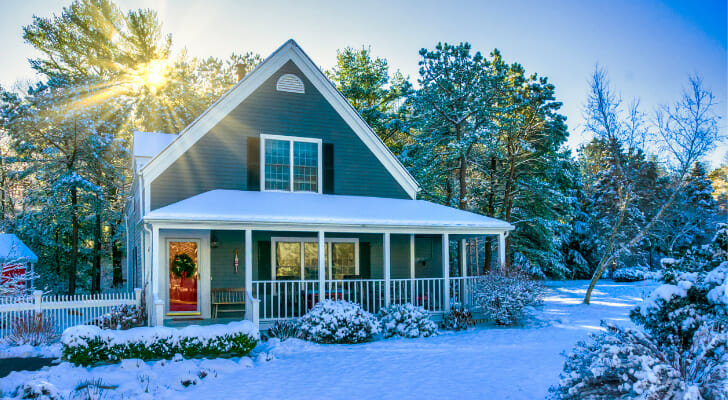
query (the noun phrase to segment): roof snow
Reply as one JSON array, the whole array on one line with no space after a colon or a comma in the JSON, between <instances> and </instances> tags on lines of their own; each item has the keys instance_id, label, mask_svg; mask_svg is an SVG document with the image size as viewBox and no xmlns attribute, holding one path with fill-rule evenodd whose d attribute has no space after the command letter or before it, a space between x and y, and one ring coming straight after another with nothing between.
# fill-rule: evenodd
<instances>
[{"instance_id":1,"label":"roof snow","mask_svg":"<svg viewBox=\"0 0 728 400\"><path fill-rule=\"evenodd\" d=\"M421 200L417 200L306 193L245 191L229 190L212 190L152 211L145 216L145 220L154 221L222 222L227 223L318 225L340 225L376 228L437 228L441 230L449 228L457 232L489 232L510 230L514 229L513 225L501 220Z\"/></svg>"},{"instance_id":2,"label":"roof snow","mask_svg":"<svg viewBox=\"0 0 728 400\"><path fill-rule=\"evenodd\" d=\"M14 234L1 233L0 236L0 262L4 263L7 262L25 262L36 263L38 260L37 256Z\"/></svg>"}]
</instances>

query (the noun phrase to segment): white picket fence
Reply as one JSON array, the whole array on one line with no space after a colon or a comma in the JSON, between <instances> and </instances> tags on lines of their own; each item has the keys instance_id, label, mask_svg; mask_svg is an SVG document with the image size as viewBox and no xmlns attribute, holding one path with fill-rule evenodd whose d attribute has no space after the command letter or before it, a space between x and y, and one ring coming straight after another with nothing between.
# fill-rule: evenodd
<instances>
[{"instance_id":1,"label":"white picket fence","mask_svg":"<svg viewBox=\"0 0 728 400\"><path fill-rule=\"evenodd\" d=\"M14 321L29 314L42 312L44 318L49 318L55 327L58 334L62 333L67 327L91 323L103 315L111 312L114 307L125 305L141 305L141 289L135 289L134 292L118 293L107 293L71 296L67 295L45 295L40 291L36 291L31 295L9 298L0 298L0 339L4 338L10 334Z\"/></svg>"}]
</instances>

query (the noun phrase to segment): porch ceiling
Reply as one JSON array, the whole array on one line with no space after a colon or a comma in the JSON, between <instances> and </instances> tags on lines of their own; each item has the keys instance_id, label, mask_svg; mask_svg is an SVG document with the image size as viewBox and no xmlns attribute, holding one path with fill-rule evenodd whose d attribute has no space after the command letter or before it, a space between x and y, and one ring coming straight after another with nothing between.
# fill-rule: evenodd
<instances>
[{"instance_id":1,"label":"porch ceiling","mask_svg":"<svg viewBox=\"0 0 728 400\"><path fill-rule=\"evenodd\" d=\"M271 192L224 190L212 190L152 211L143 218L145 222L163 225L184 224L207 225L211 227L252 225L269 229L329 229L344 228L348 230L406 231L468 233L497 233L513 230L513 226L505 221L421 200L413 200L358 196L328 195L309 193Z\"/></svg>"}]
</instances>

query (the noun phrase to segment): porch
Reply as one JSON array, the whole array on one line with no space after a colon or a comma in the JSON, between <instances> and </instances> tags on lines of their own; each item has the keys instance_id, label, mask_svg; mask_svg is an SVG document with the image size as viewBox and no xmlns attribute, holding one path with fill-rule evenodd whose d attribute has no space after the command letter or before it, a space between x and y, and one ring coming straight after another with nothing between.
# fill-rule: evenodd
<instances>
[{"instance_id":1,"label":"porch","mask_svg":"<svg viewBox=\"0 0 728 400\"><path fill-rule=\"evenodd\" d=\"M244 212L231 210L217 211L202 220L188 211L214 208L214 201L175 207L199 196L151 212L144 220L148 223L149 241L148 275L150 285L147 296L152 325L169 325L206 322L212 320L245 318L264 325L280 320L298 318L323 299L347 300L358 304L371 313L391 304L413 303L435 314L471 304L477 266L471 267L468 261L469 241L488 235L497 236L499 264L505 261L504 240L511 226L502 221L421 201L341 196L226 191L248 200L261 196L271 201L286 200L272 217L268 208ZM299 207L309 208L305 221L300 221ZM255 208L265 203L247 201L238 203ZM366 219L362 219L362 210L369 212ZM350 217L337 218L337 212Z\"/></svg>"}]
</instances>

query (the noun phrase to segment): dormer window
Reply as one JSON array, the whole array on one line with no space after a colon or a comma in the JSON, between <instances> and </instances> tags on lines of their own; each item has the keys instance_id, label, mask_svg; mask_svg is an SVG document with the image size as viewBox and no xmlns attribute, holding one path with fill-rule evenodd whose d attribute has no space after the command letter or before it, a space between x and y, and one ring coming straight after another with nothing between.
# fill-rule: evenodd
<instances>
[{"instance_id":1,"label":"dormer window","mask_svg":"<svg viewBox=\"0 0 728 400\"><path fill-rule=\"evenodd\" d=\"M261 165L261 174L264 184L263 191L284 191L321 193L322 181L322 159L321 155L322 149L322 141L318 139L273 135L260 135L262 160Z\"/></svg>"}]
</instances>

